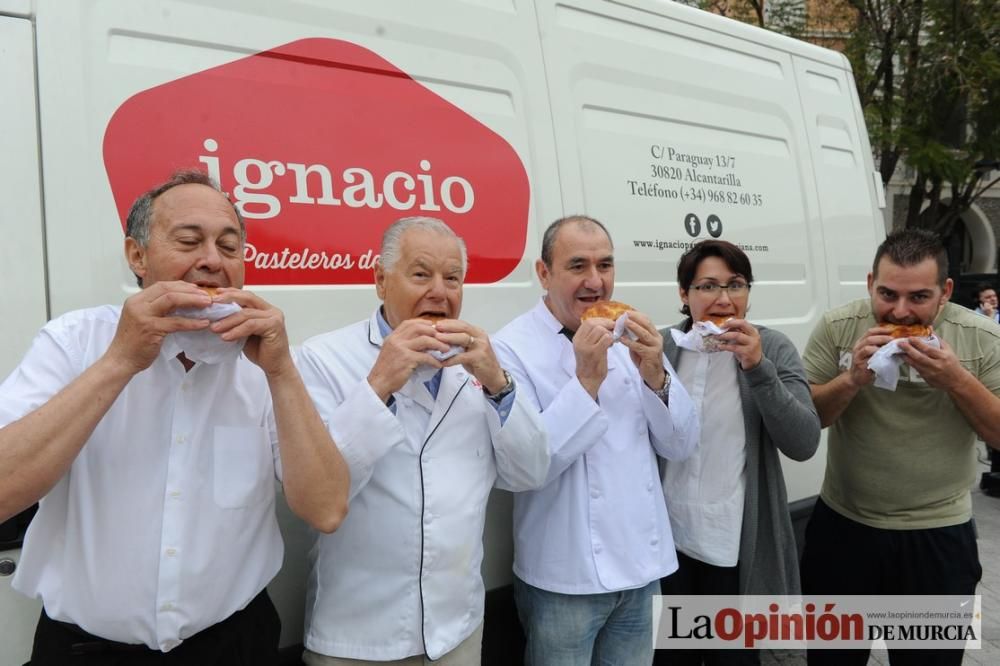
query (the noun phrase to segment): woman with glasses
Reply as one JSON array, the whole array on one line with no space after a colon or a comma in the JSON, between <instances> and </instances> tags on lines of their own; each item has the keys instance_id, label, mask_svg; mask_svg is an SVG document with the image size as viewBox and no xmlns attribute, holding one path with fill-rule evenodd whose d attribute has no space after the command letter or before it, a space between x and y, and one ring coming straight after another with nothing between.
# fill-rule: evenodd
<instances>
[{"instance_id":1,"label":"woman with glasses","mask_svg":"<svg viewBox=\"0 0 1000 666\"><path fill-rule=\"evenodd\" d=\"M678 265L678 286L686 319L674 328L689 332L695 320L725 320L715 353L678 349L668 329L663 329L664 351L697 405L702 428L699 448L688 460L666 462L662 480L679 562L679 571L660 581L664 595L800 594L797 551L788 508L779 452L797 461L813 456L820 438L820 425L798 353L789 339L780 332L752 324L746 319L753 276L749 257L734 244L720 240L700 241L682 256ZM656 664L760 664L757 650L679 651L657 651Z\"/></svg>"}]
</instances>

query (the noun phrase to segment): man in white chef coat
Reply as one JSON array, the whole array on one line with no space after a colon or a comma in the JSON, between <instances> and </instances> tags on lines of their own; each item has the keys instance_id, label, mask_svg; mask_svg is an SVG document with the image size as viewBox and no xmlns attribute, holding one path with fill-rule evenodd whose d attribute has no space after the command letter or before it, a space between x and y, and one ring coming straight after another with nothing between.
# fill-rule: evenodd
<instances>
[{"instance_id":1,"label":"man in white chef coat","mask_svg":"<svg viewBox=\"0 0 1000 666\"><path fill-rule=\"evenodd\" d=\"M590 217L574 216L555 221L543 235L542 257L535 264L545 294L536 306L503 328L494 338L499 359L542 414L553 458L542 488L514 494L515 598L527 641L527 665L648 664L652 658L651 596L659 593L658 579L677 570L676 555L659 480L657 456L679 461L692 453L698 442L698 422L693 404L663 354L661 337L646 314L629 312L626 327L636 338L626 335L614 342L614 321L598 318L581 321L581 314L594 303L612 298L615 271L613 245L605 226Z\"/></svg>"},{"instance_id":2,"label":"man in white chef coat","mask_svg":"<svg viewBox=\"0 0 1000 666\"><path fill-rule=\"evenodd\" d=\"M546 437L536 407L500 365L485 331L459 319L467 260L464 242L441 220L413 216L399 220L385 232L375 278L377 295L383 302L368 319L306 341L297 360L308 390L351 468L350 511L336 535L321 535L314 551L306 609L305 663L311 666L382 662L422 665L429 658L440 664L467 666L480 663L485 590L480 572L486 504L493 482L517 491L539 486L550 466Z\"/></svg>"},{"instance_id":3,"label":"man in white chef coat","mask_svg":"<svg viewBox=\"0 0 1000 666\"><path fill-rule=\"evenodd\" d=\"M290 353L282 312L243 287L245 227L238 210L204 172L183 170L138 198L128 214L125 256L142 289L118 306L105 305L66 313L46 324L17 368L0 386L0 521L39 500L39 510L28 530L14 588L43 602L30 661L35 666L139 665L270 666L277 662L280 619L264 588L280 569L284 550L275 512L275 477L281 477L289 507L318 530L333 531L347 510L348 470L311 402Z\"/></svg>"}]
</instances>

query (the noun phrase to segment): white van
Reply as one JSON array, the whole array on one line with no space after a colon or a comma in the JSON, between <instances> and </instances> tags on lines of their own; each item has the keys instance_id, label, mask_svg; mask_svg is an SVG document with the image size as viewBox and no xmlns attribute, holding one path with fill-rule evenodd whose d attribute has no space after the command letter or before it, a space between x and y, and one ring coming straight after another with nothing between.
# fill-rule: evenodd
<instances>
[{"instance_id":1,"label":"white van","mask_svg":"<svg viewBox=\"0 0 1000 666\"><path fill-rule=\"evenodd\" d=\"M532 268L547 223L580 211L604 221L616 242L617 297L650 314L660 326L679 320L675 262L690 242L718 236L743 245L755 265L751 319L785 331L801 349L822 311L861 294L874 248L884 234L881 190L848 62L842 55L663 0L398 0L334 2L258 0L0 0L0 188L0 311L5 313L0 349L0 377L11 371L44 321L74 309L121 301L136 289L122 256L122 215L133 197L180 166L202 166L241 204L248 223L248 286L285 310L293 343L368 316L376 301L369 273L379 234L393 219L413 213L440 216L468 240L471 263L462 317L493 332L535 303L541 292ZM490 595L486 647L509 645L500 628L517 626L502 597L511 577L510 497L496 492L490 510L484 571ZM27 659L39 605L10 591L8 576L19 555L14 541L0 549L0 664L19 664ZM301 643L306 529L284 513L287 561L270 589L283 618L282 645ZM822 449L809 463L791 463L786 476L791 500L806 500L817 494L825 456Z\"/></svg>"}]
</instances>

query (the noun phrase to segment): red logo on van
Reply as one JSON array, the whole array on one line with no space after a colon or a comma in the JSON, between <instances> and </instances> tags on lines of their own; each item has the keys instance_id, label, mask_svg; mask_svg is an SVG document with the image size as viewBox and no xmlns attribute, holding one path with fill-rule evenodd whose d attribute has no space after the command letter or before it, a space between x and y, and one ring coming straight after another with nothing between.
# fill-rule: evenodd
<instances>
[{"instance_id":1,"label":"red logo on van","mask_svg":"<svg viewBox=\"0 0 1000 666\"><path fill-rule=\"evenodd\" d=\"M297 41L140 92L121 104L110 121L104 137L104 162L123 227L132 200L179 168L199 167L215 177L245 215L248 237L246 252L247 283L259 285L324 284L370 284L383 230L399 217L422 215L441 218L466 240L469 256L468 282L486 283L500 280L514 269L524 253L530 191L526 171L514 150L502 137L371 51L346 41L316 38Z\"/></svg>"}]
</instances>

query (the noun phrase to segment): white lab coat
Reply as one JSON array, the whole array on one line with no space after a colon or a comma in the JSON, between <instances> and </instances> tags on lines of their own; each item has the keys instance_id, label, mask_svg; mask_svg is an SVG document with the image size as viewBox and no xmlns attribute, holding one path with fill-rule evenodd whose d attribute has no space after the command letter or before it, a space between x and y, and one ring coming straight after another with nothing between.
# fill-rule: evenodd
<instances>
[{"instance_id":1,"label":"white lab coat","mask_svg":"<svg viewBox=\"0 0 1000 666\"><path fill-rule=\"evenodd\" d=\"M516 390L512 409L502 427L497 409L483 396L480 384L460 366L444 369L436 401L416 377L394 394L395 414L381 402L366 380L383 344L376 313L370 319L306 341L296 359L310 393L351 470L351 497L349 515L333 535L320 535L313 551L306 610L306 648L322 654L355 659L392 660L423 653L437 659L469 636L483 620L484 590L480 569L483 553L482 539L488 495L494 483L516 491L536 487L544 481L549 462L546 436L537 411Z\"/></svg>"},{"instance_id":2,"label":"white lab coat","mask_svg":"<svg viewBox=\"0 0 1000 666\"><path fill-rule=\"evenodd\" d=\"M694 404L664 356L664 367L672 377L668 407L644 384L625 346L616 342L608 352L608 373L598 392L599 404L589 395L577 379L575 355L571 342L560 332L561 326L542 300L538 305L503 328L494 338L495 351L520 388L540 411L548 433L552 459L545 485L537 490L516 493L514 509L515 555L514 572L522 581L542 589L567 594L595 594L641 587L676 570L677 563L667 511L660 485L657 455L673 460L685 459L696 449L700 430Z\"/></svg>"}]
</instances>

